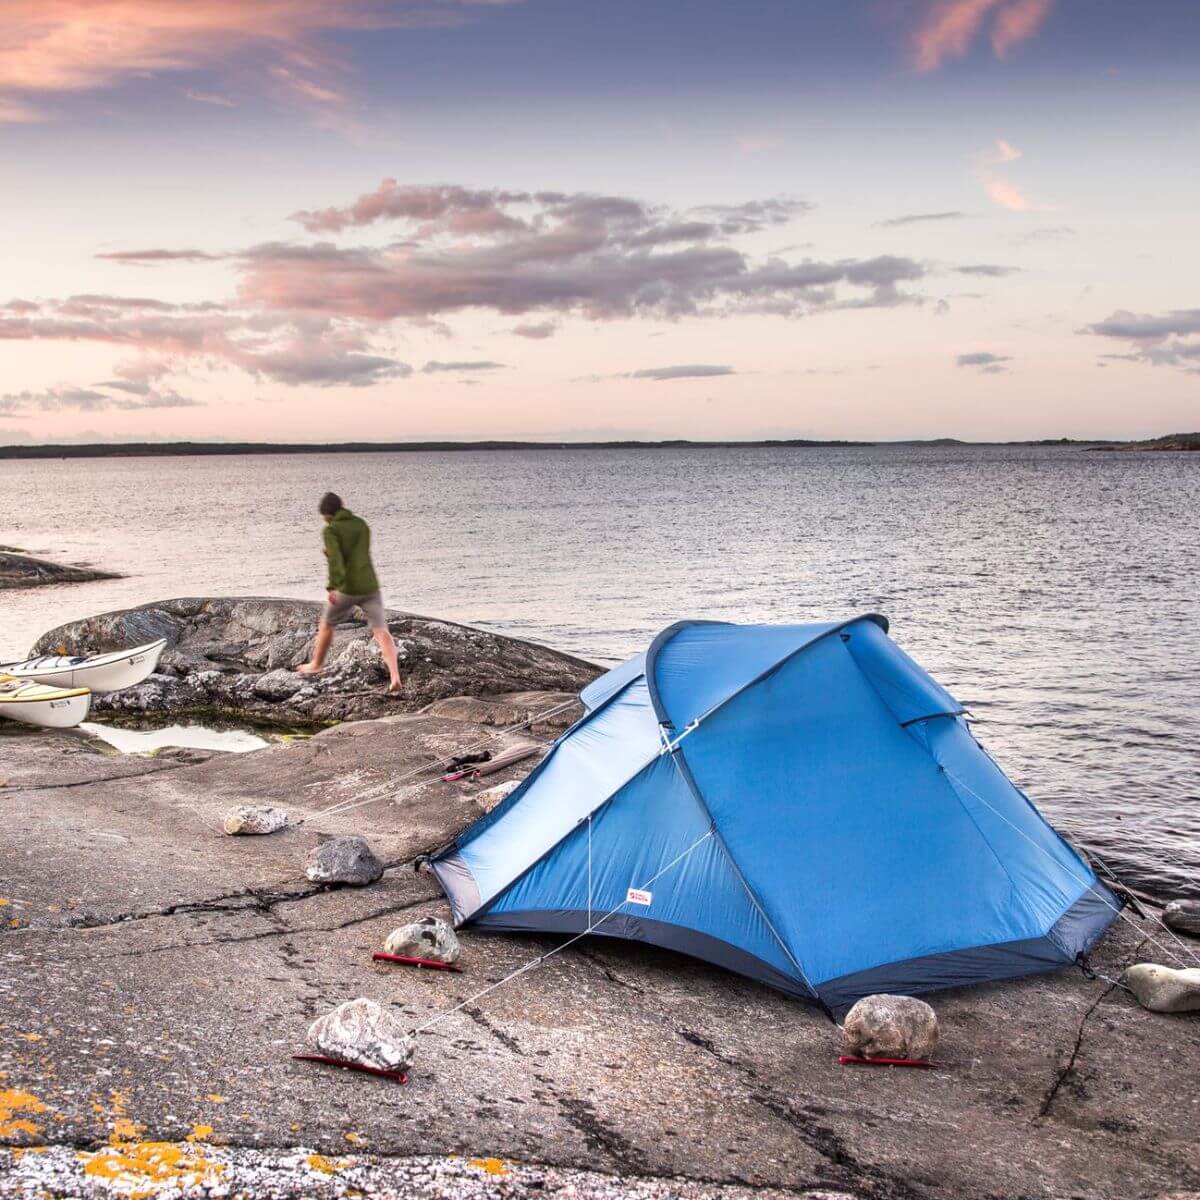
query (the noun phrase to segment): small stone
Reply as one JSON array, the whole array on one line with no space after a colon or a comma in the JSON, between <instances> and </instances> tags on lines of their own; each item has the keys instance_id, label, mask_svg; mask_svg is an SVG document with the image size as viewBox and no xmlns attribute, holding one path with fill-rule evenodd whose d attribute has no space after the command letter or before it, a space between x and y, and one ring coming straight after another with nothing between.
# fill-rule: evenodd
<instances>
[{"instance_id":1,"label":"small stone","mask_svg":"<svg viewBox=\"0 0 1200 1200\"><path fill-rule=\"evenodd\" d=\"M842 1031L844 1053L867 1058L885 1058L925 1060L933 1053L938 1041L938 1026L936 1014L930 1005L910 996L877 994L865 997L856 1002L846 1015Z\"/></svg>"},{"instance_id":2,"label":"small stone","mask_svg":"<svg viewBox=\"0 0 1200 1200\"><path fill-rule=\"evenodd\" d=\"M361 997L344 1003L314 1021L307 1031L307 1044L320 1054L340 1061L383 1070L404 1071L410 1067L415 1055L416 1043L398 1019L373 1000Z\"/></svg>"},{"instance_id":3,"label":"small stone","mask_svg":"<svg viewBox=\"0 0 1200 1200\"><path fill-rule=\"evenodd\" d=\"M489 812L505 799L522 784L523 779L514 779L503 782L478 793L474 797L475 802L485 813Z\"/></svg>"},{"instance_id":4,"label":"small stone","mask_svg":"<svg viewBox=\"0 0 1200 1200\"><path fill-rule=\"evenodd\" d=\"M225 833L231 835L263 835L272 833L286 826L289 820L287 811L270 806L259 806L239 805L229 810L224 819L223 826Z\"/></svg>"},{"instance_id":5,"label":"small stone","mask_svg":"<svg viewBox=\"0 0 1200 1200\"><path fill-rule=\"evenodd\" d=\"M1177 899L1168 903L1164 910L1162 919L1167 926L1175 931L1200 937L1200 900L1188 899Z\"/></svg>"},{"instance_id":6,"label":"small stone","mask_svg":"<svg viewBox=\"0 0 1200 1200\"><path fill-rule=\"evenodd\" d=\"M431 916L427 916L393 930L384 942L385 953L452 964L458 960L460 952L459 944L453 928L445 921Z\"/></svg>"},{"instance_id":7,"label":"small stone","mask_svg":"<svg viewBox=\"0 0 1200 1200\"><path fill-rule=\"evenodd\" d=\"M305 876L311 881L322 883L336 883L363 886L374 882L382 876L384 869L382 862L374 854L366 840L360 837L337 837L321 843L310 852Z\"/></svg>"},{"instance_id":8,"label":"small stone","mask_svg":"<svg viewBox=\"0 0 1200 1200\"><path fill-rule=\"evenodd\" d=\"M1151 1011L1169 1013L1200 1011L1200 968L1176 969L1152 963L1140 963L1127 968L1121 976L1121 982L1125 984L1143 1007Z\"/></svg>"},{"instance_id":9,"label":"small stone","mask_svg":"<svg viewBox=\"0 0 1200 1200\"><path fill-rule=\"evenodd\" d=\"M256 679L253 685L253 693L260 698L272 701L279 701L288 699L295 695L304 684L304 679L287 669L275 669L267 672Z\"/></svg>"}]
</instances>

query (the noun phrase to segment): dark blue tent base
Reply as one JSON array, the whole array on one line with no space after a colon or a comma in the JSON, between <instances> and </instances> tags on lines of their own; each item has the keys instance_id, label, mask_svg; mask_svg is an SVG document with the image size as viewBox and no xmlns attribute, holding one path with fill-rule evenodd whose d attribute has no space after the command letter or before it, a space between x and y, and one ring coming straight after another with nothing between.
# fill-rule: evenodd
<instances>
[{"instance_id":1,"label":"dark blue tent base","mask_svg":"<svg viewBox=\"0 0 1200 1200\"><path fill-rule=\"evenodd\" d=\"M738 947L688 928L627 914L610 915L593 934L642 942L704 960L773 987L793 997L815 1003L828 1010L845 1010L861 997L877 993L912 994L1056 971L1071 965L1094 944L1112 922L1122 903L1100 883L1078 900L1045 936L926 956L883 965L820 983L816 995L801 983ZM579 934L588 928L589 914L581 910L540 910L532 912L485 913L471 922L477 928L500 932Z\"/></svg>"}]
</instances>

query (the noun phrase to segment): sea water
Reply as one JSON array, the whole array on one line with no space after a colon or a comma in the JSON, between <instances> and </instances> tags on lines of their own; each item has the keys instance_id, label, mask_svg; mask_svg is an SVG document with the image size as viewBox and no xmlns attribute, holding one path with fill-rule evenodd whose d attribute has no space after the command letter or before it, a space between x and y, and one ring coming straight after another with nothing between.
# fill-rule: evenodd
<instances>
[{"instance_id":1,"label":"sea water","mask_svg":"<svg viewBox=\"0 0 1200 1200\"><path fill-rule=\"evenodd\" d=\"M0 660L22 656L41 631L70 619L166 597L245 594L321 598L324 580L316 501L328 489L371 522L375 559L390 606L487 626L608 664L643 647L660 627L683 617L788 623L882 611L897 641L972 710L980 739L1060 830L1097 851L1132 882L1159 892L1200 894L1200 535L1200 455L1085 451L1071 448L896 447L571 450L70 460L0 463L6 493L37 500L0 509L0 541L61 562L85 561L124 574L124 579L0 594Z\"/></svg>"}]
</instances>

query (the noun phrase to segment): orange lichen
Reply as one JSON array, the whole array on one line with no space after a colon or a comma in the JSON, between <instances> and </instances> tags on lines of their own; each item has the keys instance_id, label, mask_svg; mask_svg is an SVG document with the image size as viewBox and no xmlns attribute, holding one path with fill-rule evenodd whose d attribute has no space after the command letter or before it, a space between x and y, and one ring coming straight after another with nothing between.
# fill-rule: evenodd
<instances>
[{"instance_id":1,"label":"orange lichen","mask_svg":"<svg viewBox=\"0 0 1200 1200\"><path fill-rule=\"evenodd\" d=\"M353 1145L358 1145L363 1144L365 1139L361 1135L356 1132L351 1131L343 1134L344 1140Z\"/></svg>"},{"instance_id":2,"label":"orange lichen","mask_svg":"<svg viewBox=\"0 0 1200 1200\"><path fill-rule=\"evenodd\" d=\"M207 1124L195 1124L191 1133L186 1140L189 1142L200 1142L208 1139L214 1131L214 1127Z\"/></svg>"},{"instance_id":3,"label":"orange lichen","mask_svg":"<svg viewBox=\"0 0 1200 1200\"><path fill-rule=\"evenodd\" d=\"M0 1092L0 1138L12 1138L19 1134L35 1136L39 1133L39 1127L27 1116L16 1116L20 1113L37 1115L47 1111L47 1105L31 1093L20 1089L8 1089Z\"/></svg>"},{"instance_id":4,"label":"orange lichen","mask_svg":"<svg viewBox=\"0 0 1200 1200\"><path fill-rule=\"evenodd\" d=\"M307 1164L312 1169L325 1174L330 1175L341 1169L341 1165L327 1157L317 1153L314 1153L307 1156Z\"/></svg>"},{"instance_id":5,"label":"orange lichen","mask_svg":"<svg viewBox=\"0 0 1200 1200\"><path fill-rule=\"evenodd\" d=\"M213 1103L222 1104L227 1102L227 1098L221 1094L211 1093L206 1096L207 1100Z\"/></svg>"},{"instance_id":6,"label":"orange lichen","mask_svg":"<svg viewBox=\"0 0 1200 1200\"><path fill-rule=\"evenodd\" d=\"M476 1158L468 1160L468 1165L483 1170L486 1174L494 1176L504 1176L508 1174L508 1168L502 1159L494 1157Z\"/></svg>"},{"instance_id":7,"label":"orange lichen","mask_svg":"<svg viewBox=\"0 0 1200 1200\"><path fill-rule=\"evenodd\" d=\"M107 1148L93 1153L80 1153L85 1174L108 1182L132 1200L151 1196L163 1185L171 1185L181 1191L215 1185L220 1179L225 1166L207 1160L197 1143L212 1132L211 1127L197 1125L187 1144L158 1141L140 1141L139 1136L144 1127L131 1119L125 1113L126 1095L115 1090L110 1097L113 1119Z\"/></svg>"},{"instance_id":8,"label":"orange lichen","mask_svg":"<svg viewBox=\"0 0 1200 1200\"><path fill-rule=\"evenodd\" d=\"M209 1162L200 1151L178 1143L147 1141L123 1142L92 1154L81 1153L85 1174L111 1183L132 1198L152 1196L161 1185L171 1184L182 1191L217 1184L224 1170L223 1165Z\"/></svg>"},{"instance_id":9,"label":"orange lichen","mask_svg":"<svg viewBox=\"0 0 1200 1200\"><path fill-rule=\"evenodd\" d=\"M16 1035L21 1039L31 1043L38 1042L45 1040L42 1034L32 1032L27 1033L23 1033Z\"/></svg>"}]
</instances>

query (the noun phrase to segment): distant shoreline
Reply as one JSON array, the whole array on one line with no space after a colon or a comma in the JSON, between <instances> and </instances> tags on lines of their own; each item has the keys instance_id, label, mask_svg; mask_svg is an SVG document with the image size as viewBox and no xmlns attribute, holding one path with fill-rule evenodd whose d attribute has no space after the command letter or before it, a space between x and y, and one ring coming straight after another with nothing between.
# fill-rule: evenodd
<instances>
[{"instance_id":1,"label":"distant shoreline","mask_svg":"<svg viewBox=\"0 0 1200 1200\"><path fill-rule=\"evenodd\" d=\"M1061 447L1090 450L1200 451L1200 433L1172 434L1151 440L1135 441L1060 438L1001 441L968 441L952 438L861 441L838 439L689 440L531 441L505 440L318 443L197 442L57 444L0 446L0 459L28 459L260 455L354 453L400 453L457 451L665 449L820 448L1017 446L1022 447Z\"/></svg>"},{"instance_id":2,"label":"distant shoreline","mask_svg":"<svg viewBox=\"0 0 1200 1200\"><path fill-rule=\"evenodd\" d=\"M0 446L0 460L89 458L373 453L400 453L460 451L558 450L803 448L866 448L880 446L948 447L959 446L1028 446L1117 449L1138 444L1091 439L1052 439L999 442L970 442L952 438L881 441L790 439L696 441L692 440L532 441L485 440L481 441L457 441L313 443L199 442L61 444Z\"/></svg>"}]
</instances>

